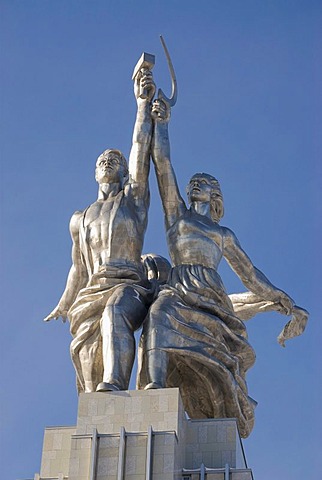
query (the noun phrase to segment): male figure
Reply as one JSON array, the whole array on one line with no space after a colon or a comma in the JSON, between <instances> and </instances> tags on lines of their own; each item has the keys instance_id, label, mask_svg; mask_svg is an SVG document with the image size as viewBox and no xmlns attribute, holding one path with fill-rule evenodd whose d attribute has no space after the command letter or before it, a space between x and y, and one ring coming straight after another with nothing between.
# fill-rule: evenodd
<instances>
[{"instance_id":1,"label":"male figure","mask_svg":"<svg viewBox=\"0 0 322 480\"><path fill-rule=\"evenodd\" d=\"M128 170L126 160L119 150L107 150L100 155L96 163L95 178L99 185L98 199L83 212L77 212L71 217L70 230L73 242L72 255L72 265L64 292L57 306L45 320L68 317L73 338L71 345L71 356L76 370L78 390L87 392L98 391L123 390L128 388L135 352L134 331L140 327L147 312L147 308L153 296L153 288L148 280L141 261L142 249L147 222L149 202L148 174L152 125L150 103L156 90L151 72L144 68L134 80L134 90L138 106ZM147 92L147 98L140 98L140 88Z\"/></svg>"}]
</instances>

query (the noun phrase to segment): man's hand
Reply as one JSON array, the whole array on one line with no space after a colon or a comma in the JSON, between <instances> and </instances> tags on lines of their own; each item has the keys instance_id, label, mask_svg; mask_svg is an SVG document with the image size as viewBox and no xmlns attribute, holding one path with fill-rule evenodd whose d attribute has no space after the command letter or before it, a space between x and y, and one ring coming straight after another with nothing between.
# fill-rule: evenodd
<instances>
[{"instance_id":1,"label":"man's hand","mask_svg":"<svg viewBox=\"0 0 322 480\"><path fill-rule=\"evenodd\" d=\"M160 99L155 99L152 105L151 114L152 118L157 122L165 123L169 122L171 113L170 106Z\"/></svg>"},{"instance_id":2,"label":"man's hand","mask_svg":"<svg viewBox=\"0 0 322 480\"><path fill-rule=\"evenodd\" d=\"M49 320L53 319L57 320L60 316L61 317L63 322L65 323L67 319L67 310L62 309L59 305L43 320L46 322L51 321Z\"/></svg>"},{"instance_id":3,"label":"man's hand","mask_svg":"<svg viewBox=\"0 0 322 480\"><path fill-rule=\"evenodd\" d=\"M135 96L137 100L141 99L140 96L143 90L144 90L147 96L146 101L151 102L155 94L156 88L153 78L152 72L148 68L143 68L138 74L135 78L134 83L134 90Z\"/></svg>"}]
</instances>

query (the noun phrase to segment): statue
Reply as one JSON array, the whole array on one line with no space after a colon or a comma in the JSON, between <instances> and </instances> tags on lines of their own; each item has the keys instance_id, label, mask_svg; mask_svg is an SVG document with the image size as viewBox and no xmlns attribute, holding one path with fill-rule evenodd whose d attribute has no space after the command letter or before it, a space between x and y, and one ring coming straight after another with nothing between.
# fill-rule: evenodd
<instances>
[{"instance_id":1,"label":"statue","mask_svg":"<svg viewBox=\"0 0 322 480\"><path fill-rule=\"evenodd\" d=\"M135 356L134 332L143 325L139 348L137 389L179 387L186 412L192 418L211 418L236 417L242 437L247 437L252 430L256 403L248 394L245 375L255 361L255 353L248 341L244 321L263 311L275 310L292 317L278 338L280 344L304 331L309 313L294 304L293 300L283 291L276 287L254 266L231 230L219 224L224 212L223 197L218 180L209 174L198 173L193 176L187 188L189 209L181 196L170 160L170 147L168 131L171 110L177 99L177 83L169 54L161 36L172 79L172 91L170 99L159 88L157 100L152 103L155 91L151 70L155 57L144 53L135 68L133 75L137 110L129 166L120 150L106 150L97 158L95 176L99 186L97 200L82 212L77 212L71 217L70 230L73 242L72 263L64 292L57 306L45 319L69 318L72 337L71 356L75 367L79 392L127 390ZM141 256L149 204L148 182L150 154L154 164L165 217L166 233L172 268L166 259L153 254ZM223 256L249 291L228 296L217 270Z\"/></svg>"},{"instance_id":2,"label":"statue","mask_svg":"<svg viewBox=\"0 0 322 480\"><path fill-rule=\"evenodd\" d=\"M277 288L254 266L231 230L218 224L224 213L223 198L219 183L213 176L203 173L196 173L190 180L187 190L190 209L185 203L180 194L170 159L170 147L168 133L170 109L166 101L159 98L153 102L152 112L154 127L152 143L152 155L165 217L166 234L172 265L167 284L162 287L157 299L151 306L147 317L144 322L140 344L141 358L138 375L138 389L179 387L186 412L192 418L213 418L236 417L241 435L247 438L253 426L255 401L248 396L245 374L255 361L255 352L248 342L246 328L241 318L251 318L256 312L275 309L287 315L292 313L296 315L280 337L281 342L303 331L307 317L306 311L294 306L293 300L283 291ZM228 296L217 270L223 256L250 292Z\"/></svg>"},{"instance_id":3,"label":"statue","mask_svg":"<svg viewBox=\"0 0 322 480\"><path fill-rule=\"evenodd\" d=\"M134 90L137 103L137 113L129 162L129 169L122 153L118 150L106 150L97 158L95 176L98 186L98 199L82 212L77 212L71 217L70 230L73 242L71 267L64 292L56 308L46 317L45 321L60 317L70 319L70 328L73 338L70 349L77 376L78 391L92 392L97 391L127 390L135 355L135 344L134 333L142 324L154 294L155 283L149 281L141 257L149 204L149 193L148 180L150 160L150 146L152 133L151 102L155 92L155 87L150 69L152 69L154 56L144 54L137 66L134 78Z\"/></svg>"}]
</instances>

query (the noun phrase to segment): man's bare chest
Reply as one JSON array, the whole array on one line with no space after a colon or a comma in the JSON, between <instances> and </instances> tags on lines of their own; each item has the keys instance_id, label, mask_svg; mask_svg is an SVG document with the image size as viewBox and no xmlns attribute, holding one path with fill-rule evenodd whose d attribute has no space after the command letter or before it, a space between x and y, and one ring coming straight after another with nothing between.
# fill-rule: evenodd
<instances>
[{"instance_id":1,"label":"man's bare chest","mask_svg":"<svg viewBox=\"0 0 322 480\"><path fill-rule=\"evenodd\" d=\"M108 225L110 222L113 209L114 202L107 200L103 202L96 202L93 204L86 210L83 221L83 225L86 229L89 228L96 228L101 226Z\"/></svg>"}]
</instances>

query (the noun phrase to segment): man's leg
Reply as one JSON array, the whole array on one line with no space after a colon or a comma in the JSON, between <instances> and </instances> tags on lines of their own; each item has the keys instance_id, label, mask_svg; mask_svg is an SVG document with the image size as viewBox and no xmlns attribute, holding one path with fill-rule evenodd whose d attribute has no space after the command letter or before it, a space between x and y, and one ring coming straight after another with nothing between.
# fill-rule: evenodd
<instances>
[{"instance_id":1,"label":"man's leg","mask_svg":"<svg viewBox=\"0 0 322 480\"><path fill-rule=\"evenodd\" d=\"M104 369L103 382L98 385L97 391L120 390L126 390L128 387L132 370L135 354L135 346L134 331L140 327L146 315L147 311L143 300L138 292L131 286L121 286L112 295L106 305L101 321L102 351Z\"/></svg>"},{"instance_id":2,"label":"man's leg","mask_svg":"<svg viewBox=\"0 0 322 480\"><path fill-rule=\"evenodd\" d=\"M95 318L89 318L81 323L71 343L70 348L71 357L76 371L78 392L95 392L98 382L102 380L103 368L101 356L101 336L99 328L99 321Z\"/></svg>"},{"instance_id":3,"label":"man's leg","mask_svg":"<svg viewBox=\"0 0 322 480\"><path fill-rule=\"evenodd\" d=\"M85 392L95 392L97 383L95 382L96 376L95 360L97 347L92 341L91 337L84 345L79 352L79 358L82 370L84 381L84 386Z\"/></svg>"}]
</instances>

